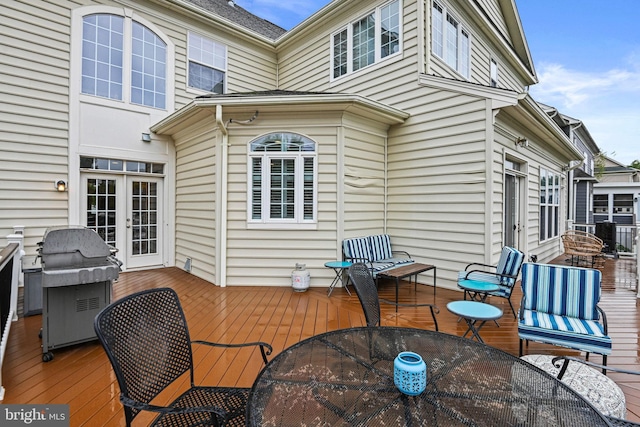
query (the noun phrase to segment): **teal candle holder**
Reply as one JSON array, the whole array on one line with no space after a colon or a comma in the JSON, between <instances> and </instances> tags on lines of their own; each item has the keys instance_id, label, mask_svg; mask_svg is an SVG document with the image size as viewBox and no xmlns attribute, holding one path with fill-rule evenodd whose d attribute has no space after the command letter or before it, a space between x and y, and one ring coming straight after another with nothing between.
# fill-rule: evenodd
<instances>
[{"instance_id":1,"label":"teal candle holder","mask_svg":"<svg viewBox=\"0 0 640 427\"><path fill-rule=\"evenodd\" d=\"M426 388L427 377L426 364L420 355L413 352L406 351L398 354L394 361L394 383L399 390L406 395L415 396L421 394Z\"/></svg>"}]
</instances>

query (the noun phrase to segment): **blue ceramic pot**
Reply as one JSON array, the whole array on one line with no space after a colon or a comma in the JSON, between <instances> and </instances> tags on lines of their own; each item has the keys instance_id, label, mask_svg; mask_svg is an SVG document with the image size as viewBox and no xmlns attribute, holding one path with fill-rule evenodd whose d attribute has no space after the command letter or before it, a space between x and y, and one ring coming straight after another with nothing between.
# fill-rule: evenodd
<instances>
[{"instance_id":1,"label":"blue ceramic pot","mask_svg":"<svg viewBox=\"0 0 640 427\"><path fill-rule=\"evenodd\" d=\"M427 377L426 368L426 364L420 355L415 352L400 352L394 361L394 382L396 386L402 393L413 396L418 395L425 390Z\"/></svg>"}]
</instances>

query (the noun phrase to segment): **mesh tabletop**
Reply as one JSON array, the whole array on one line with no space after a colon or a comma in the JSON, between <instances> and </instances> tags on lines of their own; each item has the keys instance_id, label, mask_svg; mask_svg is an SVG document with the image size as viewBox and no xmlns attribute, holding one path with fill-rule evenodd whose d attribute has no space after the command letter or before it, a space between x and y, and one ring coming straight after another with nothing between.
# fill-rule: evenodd
<instances>
[{"instance_id":1,"label":"mesh tabletop","mask_svg":"<svg viewBox=\"0 0 640 427\"><path fill-rule=\"evenodd\" d=\"M579 395L547 373L501 350L452 335L432 331L408 328L376 327L343 329L312 337L290 347L272 359L259 375L250 393L247 409L247 426L262 426L431 426L590 426L609 425L603 416ZM427 365L427 387L423 393L413 397L402 394L393 383L393 361L400 351L412 351L421 355Z\"/></svg>"}]
</instances>

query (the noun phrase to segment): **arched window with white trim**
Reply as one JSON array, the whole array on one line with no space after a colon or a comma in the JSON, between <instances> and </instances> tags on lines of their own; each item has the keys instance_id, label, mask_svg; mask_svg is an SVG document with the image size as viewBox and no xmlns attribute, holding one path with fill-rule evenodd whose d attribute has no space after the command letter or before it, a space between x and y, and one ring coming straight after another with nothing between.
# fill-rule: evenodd
<instances>
[{"instance_id":1,"label":"arched window with white trim","mask_svg":"<svg viewBox=\"0 0 640 427\"><path fill-rule=\"evenodd\" d=\"M82 33L82 73L81 93L161 109L167 109L168 71L167 44L152 30L136 20L110 13L96 13L83 16ZM130 34L129 39L125 38Z\"/></svg>"}]
</instances>

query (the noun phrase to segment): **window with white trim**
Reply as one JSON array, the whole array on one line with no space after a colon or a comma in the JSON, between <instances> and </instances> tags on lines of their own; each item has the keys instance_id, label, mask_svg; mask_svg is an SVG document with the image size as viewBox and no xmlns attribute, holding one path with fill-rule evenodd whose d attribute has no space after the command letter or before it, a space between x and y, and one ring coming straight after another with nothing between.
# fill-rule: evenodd
<instances>
[{"instance_id":1,"label":"window with white trim","mask_svg":"<svg viewBox=\"0 0 640 427\"><path fill-rule=\"evenodd\" d=\"M540 230L540 241L544 241L554 237L558 237L559 233L560 209L560 175L547 170L541 167L540 172L540 216L539 220Z\"/></svg>"},{"instance_id":2,"label":"window with white trim","mask_svg":"<svg viewBox=\"0 0 640 427\"><path fill-rule=\"evenodd\" d=\"M369 14L354 22L332 35L332 78L337 78L368 66L400 52L401 46L401 0L395 0L377 8Z\"/></svg>"},{"instance_id":3,"label":"window with white trim","mask_svg":"<svg viewBox=\"0 0 640 427\"><path fill-rule=\"evenodd\" d=\"M227 47L206 37L190 32L188 35L188 86L194 88L217 94L223 94L225 90L227 67Z\"/></svg>"},{"instance_id":4,"label":"window with white trim","mask_svg":"<svg viewBox=\"0 0 640 427\"><path fill-rule=\"evenodd\" d=\"M490 61L490 86L493 87L498 87L498 66L496 61L492 59Z\"/></svg>"},{"instance_id":5,"label":"window with white trim","mask_svg":"<svg viewBox=\"0 0 640 427\"><path fill-rule=\"evenodd\" d=\"M286 132L274 132L258 138L249 144L249 222L269 224L299 224L316 222L317 201L317 160L316 143L303 135Z\"/></svg>"},{"instance_id":6,"label":"window with white trim","mask_svg":"<svg viewBox=\"0 0 640 427\"><path fill-rule=\"evenodd\" d=\"M131 19L111 14L92 14L83 17L82 52L82 72L81 93L162 109L166 109L167 73L167 46L157 35L145 26ZM124 99L125 74L130 71L130 93L128 99ZM130 56L130 70L125 69L125 55ZM131 34L131 40L125 41L125 34Z\"/></svg>"},{"instance_id":7,"label":"window with white trim","mask_svg":"<svg viewBox=\"0 0 640 427\"><path fill-rule=\"evenodd\" d=\"M433 2L432 13L432 53L436 56L444 60L446 64L466 78L470 77L470 34L456 18L443 6L436 2Z\"/></svg>"}]
</instances>

